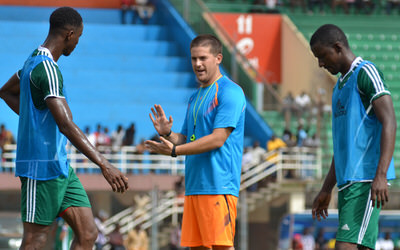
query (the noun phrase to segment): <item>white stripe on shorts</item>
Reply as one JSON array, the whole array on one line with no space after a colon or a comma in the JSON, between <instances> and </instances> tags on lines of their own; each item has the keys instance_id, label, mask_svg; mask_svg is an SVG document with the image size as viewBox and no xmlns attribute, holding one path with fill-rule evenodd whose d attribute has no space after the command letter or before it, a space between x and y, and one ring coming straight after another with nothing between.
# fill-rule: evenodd
<instances>
[{"instance_id":1,"label":"white stripe on shorts","mask_svg":"<svg viewBox=\"0 0 400 250\"><path fill-rule=\"evenodd\" d=\"M368 201L366 205L366 209L365 210L363 219L358 237L358 241L357 244L362 244L362 241L364 237L369 224L370 220L374 207L372 206L371 195L371 191L369 191Z\"/></svg>"},{"instance_id":2,"label":"white stripe on shorts","mask_svg":"<svg viewBox=\"0 0 400 250\"><path fill-rule=\"evenodd\" d=\"M27 196L26 194L27 200L27 207L26 222L33 223L34 223L35 214L36 200L36 185L37 181L29 178L27 178Z\"/></svg>"}]
</instances>

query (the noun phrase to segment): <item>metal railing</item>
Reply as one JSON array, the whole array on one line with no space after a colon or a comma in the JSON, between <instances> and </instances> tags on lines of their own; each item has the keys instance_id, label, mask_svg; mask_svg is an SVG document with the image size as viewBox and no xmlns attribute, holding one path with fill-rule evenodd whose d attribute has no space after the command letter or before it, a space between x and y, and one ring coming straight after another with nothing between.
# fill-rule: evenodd
<instances>
[{"instance_id":1,"label":"metal railing","mask_svg":"<svg viewBox=\"0 0 400 250\"><path fill-rule=\"evenodd\" d=\"M146 174L150 173L163 174L182 175L184 172L184 162L185 158L184 156L180 156L173 158L169 156L152 154L147 152L143 153L138 153L135 146L125 146L116 148L103 146L97 149L103 154L103 156L118 168L124 173L139 174ZM101 173L98 167L72 146L68 146L67 149L69 162L72 168L78 173ZM14 172L16 152L16 145L9 144L4 147L3 159L0 162L0 171L5 172Z\"/></svg>"},{"instance_id":2,"label":"metal railing","mask_svg":"<svg viewBox=\"0 0 400 250\"><path fill-rule=\"evenodd\" d=\"M319 148L297 147L285 148L269 152L263 155L263 161L253 164L244 165L241 177L241 199L242 203L239 207L241 216L240 221L244 221L241 225L246 224L247 205L246 193L246 189L254 184L259 182L269 176L276 175L276 183L280 183L286 179L320 180L321 176L321 151ZM143 202L130 207L114 215L104 222L105 230L106 235L112 231L117 223L120 225L121 233L126 234L138 225L145 229L149 229L156 234L158 234L158 224L169 217L172 224L177 224L179 215L183 213L183 206L184 198L180 196L174 191L169 191L165 193L159 192L155 186L146 196ZM137 170L151 170L156 171L167 170L167 173L179 173L184 170L183 157L179 159L173 159L167 156L153 155L148 159L149 155L135 154L136 150L134 147L124 147L119 150L110 148L99 148L110 161L113 161L116 166L126 171ZM96 167L81 154L77 152L74 148L69 148L70 153L69 157L71 161L71 166L78 170L80 169L89 170ZM6 160L1 166L14 169L15 163L15 145L10 145L5 148L7 152L3 156ZM152 232L151 246L158 246L158 239ZM244 245L246 245L248 231L240 233ZM148 163L142 163L146 160L150 160ZM89 171L88 174L95 174ZM291 171L291 175L286 174Z\"/></svg>"},{"instance_id":3,"label":"metal railing","mask_svg":"<svg viewBox=\"0 0 400 250\"><path fill-rule=\"evenodd\" d=\"M264 156L265 161L257 164L250 164L243 167L244 171L241 176L241 183L240 190L243 190L271 175L276 174L276 182L279 183L286 179L321 180L321 151L319 148L297 147L291 148L284 148L266 153ZM121 224L121 232L127 232L137 225L141 224L143 228L150 228L155 219L157 223L170 216L176 216L171 220L176 222L177 215L183 212L183 198L176 195L175 191L169 191L163 195L159 200L155 202L150 199L140 207L131 207L115 215L105 222L108 233L112 230L117 222ZM288 176L284 171L294 171L293 176Z\"/></svg>"}]
</instances>

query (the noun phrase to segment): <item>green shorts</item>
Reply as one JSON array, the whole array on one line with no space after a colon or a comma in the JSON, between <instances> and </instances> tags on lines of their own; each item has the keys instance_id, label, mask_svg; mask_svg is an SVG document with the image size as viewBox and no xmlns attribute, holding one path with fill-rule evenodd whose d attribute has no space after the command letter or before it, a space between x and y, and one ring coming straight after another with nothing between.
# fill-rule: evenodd
<instances>
[{"instance_id":1,"label":"green shorts","mask_svg":"<svg viewBox=\"0 0 400 250\"><path fill-rule=\"evenodd\" d=\"M25 222L46 225L51 225L54 219L68 208L71 207L91 207L88 197L79 179L76 175L71 167L69 167L69 173L68 178L62 175L55 179L43 181L30 179L25 177L20 177L21 183L21 213L22 221Z\"/></svg>"},{"instance_id":2,"label":"green shorts","mask_svg":"<svg viewBox=\"0 0 400 250\"><path fill-rule=\"evenodd\" d=\"M343 190L339 191L338 198L339 226L336 238L337 241L348 242L364 246L369 248L374 249L378 234L379 214L381 209L376 207L372 207L370 192L371 186L371 182L359 182L351 185Z\"/></svg>"}]
</instances>

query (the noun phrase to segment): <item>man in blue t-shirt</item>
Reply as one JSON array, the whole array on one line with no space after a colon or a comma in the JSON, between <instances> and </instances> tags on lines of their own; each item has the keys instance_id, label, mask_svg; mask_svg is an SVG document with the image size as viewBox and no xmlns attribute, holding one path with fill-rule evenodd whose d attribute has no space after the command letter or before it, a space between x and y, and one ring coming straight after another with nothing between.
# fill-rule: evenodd
<instances>
[{"instance_id":1,"label":"man in blue t-shirt","mask_svg":"<svg viewBox=\"0 0 400 250\"><path fill-rule=\"evenodd\" d=\"M182 227L181 245L198 249L197 247L204 248L233 249L234 236L235 232L236 206L239 193L242 153L243 149L244 124L246 101L242 89L235 83L220 73L219 66L222 60L222 44L217 38L211 35L206 34L197 36L191 43L191 58L193 70L200 84L200 88L190 97L184 122L180 133L172 132L172 117L167 118L161 106L155 104L150 117L154 126L160 136L161 143L146 140L146 145L151 151L175 157L179 155L186 155L185 174L185 200Z\"/></svg>"}]
</instances>

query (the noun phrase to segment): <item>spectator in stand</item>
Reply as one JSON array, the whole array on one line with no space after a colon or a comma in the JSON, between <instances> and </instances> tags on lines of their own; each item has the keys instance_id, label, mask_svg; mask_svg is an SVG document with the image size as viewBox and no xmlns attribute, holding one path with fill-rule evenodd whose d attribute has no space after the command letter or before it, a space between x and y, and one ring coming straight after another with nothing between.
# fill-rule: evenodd
<instances>
[{"instance_id":1,"label":"spectator in stand","mask_svg":"<svg viewBox=\"0 0 400 250\"><path fill-rule=\"evenodd\" d=\"M295 234L292 239L292 248L290 249L295 250L303 250L303 246L301 240L301 235L299 234Z\"/></svg>"},{"instance_id":2,"label":"spectator in stand","mask_svg":"<svg viewBox=\"0 0 400 250\"><path fill-rule=\"evenodd\" d=\"M98 236L95 242L95 250L102 250L107 241L105 230L105 226L103 224L106 220L108 218L108 214L103 210L99 210L98 214L94 219L95 224L98 231Z\"/></svg>"},{"instance_id":3,"label":"spectator in stand","mask_svg":"<svg viewBox=\"0 0 400 250\"><path fill-rule=\"evenodd\" d=\"M90 131L90 127L88 126L86 126L84 132L84 133L88 139L90 143L91 143L94 147L96 143L96 139L93 132L92 134Z\"/></svg>"},{"instance_id":4,"label":"spectator in stand","mask_svg":"<svg viewBox=\"0 0 400 250\"><path fill-rule=\"evenodd\" d=\"M98 137L98 145L101 146L109 146L107 147L111 146L111 138L109 134L109 131L107 127L104 127L103 130L104 131L100 133Z\"/></svg>"},{"instance_id":5,"label":"spectator in stand","mask_svg":"<svg viewBox=\"0 0 400 250\"><path fill-rule=\"evenodd\" d=\"M293 93L289 91L282 101L282 107L281 111L284 117L285 123L285 128L290 128L291 118L293 114L297 114L297 108L295 105L294 98L292 94Z\"/></svg>"},{"instance_id":6,"label":"spectator in stand","mask_svg":"<svg viewBox=\"0 0 400 250\"><path fill-rule=\"evenodd\" d=\"M288 147L292 147L296 145L296 141L294 140L292 132L289 130L291 129L285 128L283 132L282 139L286 144Z\"/></svg>"},{"instance_id":7,"label":"spectator in stand","mask_svg":"<svg viewBox=\"0 0 400 250\"><path fill-rule=\"evenodd\" d=\"M386 8L385 8L387 16L388 15L390 15L392 11L393 10L397 9L398 13L400 13L400 0L387 0L386 3Z\"/></svg>"},{"instance_id":8,"label":"spectator in stand","mask_svg":"<svg viewBox=\"0 0 400 250\"><path fill-rule=\"evenodd\" d=\"M125 132L122 126L123 125L118 125L116 130L111 134L111 141L112 147L118 149L123 145L123 141L125 134Z\"/></svg>"},{"instance_id":9,"label":"spectator in stand","mask_svg":"<svg viewBox=\"0 0 400 250\"><path fill-rule=\"evenodd\" d=\"M298 126L296 138L297 138L297 143L296 143L298 147L302 147L304 143L304 142L307 138L307 133L304 129L302 124L299 124Z\"/></svg>"},{"instance_id":10,"label":"spectator in stand","mask_svg":"<svg viewBox=\"0 0 400 250\"><path fill-rule=\"evenodd\" d=\"M277 150L281 148L283 148L287 147L287 144L281 139L274 134L275 135L272 135L270 139L267 143L267 151L269 152ZM276 153L271 155L266 159L269 161L271 161L275 159L278 155L278 153Z\"/></svg>"},{"instance_id":11,"label":"spectator in stand","mask_svg":"<svg viewBox=\"0 0 400 250\"><path fill-rule=\"evenodd\" d=\"M128 128L127 128L125 132L125 136L123 140L123 146L132 146L134 145L135 137L135 132L136 132L135 128L135 124L133 123L132 122Z\"/></svg>"},{"instance_id":12,"label":"spectator in stand","mask_svg":"<svg viewBox=\"0 0 400 250\"><path fill-rule=\"evenodd\" d=\"M174 226L173 231L171 233L170 238L169 249L172 250L179 250L184 248L180 247L181 231L181 227L178 223L178 225Z\"/></svg>"},{"instance_id":13,"label":"spectator in stand","mask_svg":"<svg viewBox=\"0 0 400 250\"><path fill-rule=\"evenodd\" d=\"M134 24L136 19L135 3L135 0L121 0L121 6L120 4L121 14L121 22L122 24L126 24L126 14L129 12L133 13L132 14L132 18L131 23Z\"/></svg>"},{"instance_id":14,"label":"spectator in stand","mask_svg":"<svg viewBox=\"0 0 400 250\"><path fill-rule=\"evenodd\" d=\"M315 6L319 6L319 12L320 14L324 14L325 2L325 0L308 0L307 4L308 6L308 13L311 14L314 12Z\"/></svg>"},{"instance_id":15,"label":"spectator in stand","mask_svg":"<svg viewBox=\"0 0 400 250\"><path fill-rule=\"evenodd\" d=\"M92 133L90 135L92 142L91 140L92 145L93 145L97 148L99 145L99 137L102 132L101 133L102 126L101 128L101 124L97 124L96 127L96 131L95 131Z\"/></svg>"},{"instance_id":16,"label":"spectator in stand","mask_svg":"<svg viewBox=\"0 0 400 250\"><path fill-rule=\"evenodd\" d=\"M120 227L119 223L116 223L115 226L114 230L108 235L109 240L108 241L111 247L111 250L125 250L123 236L121 232L120 231Z\"/></svg>"},{"instance_id":17,"label":"spectator in stand","mask_svg":"<svg viewBox=\"0 0 400 250\"><path fill-rule=\"evenodd\" d=\"M0 145L1 161L5 161L4 157L3 156L4 153L8 152L5 148L5 146L11 144L15 144L15 140L13 136L11 131L7 130L4 124L1 124L0 129Z\"/></svg>"},{"instance_id":18,"label":"spectator in stand","mask_svg":"<svg viewBox=\"0 0 400 250\"><path fill-rule=\"evenodd\" d=\"M184 175L179 176L179 179L175 182L174 187L175 185L175 190L177 197L184 198L185 190L185 184Z\"/></svg>"},{"instance_id":19,"label":"spectator in stand","mask_svg":"<svg viewBox=\"0 0 400 250\"><path fill-rule=\"evenodd\" d=\"M135 9L137 14L142 21L143 24L148 24L149 21L153 15L154 11L155 11L155 7L151 0L136 0L135 3Z\"/></svg>"},{"instance_id":20,"label":"spectator in stand","mask_svg":"<svg viewBox=\"0 0 400 250\"><path fill-rule=\"evenodd\" d=\"M308 147L314 148L318 148L320 145L320 140L315 133L310 137L311 136L307 136L303 143L303 146Z\"/></svg>"},{"instance_id":21,"label":"spectator in stand","mask_svg":"<svg viewBox=\"0 0 400 250\"><path fill-rule=\"evenodd\" d=\"M384 238L380 238L377 240L375 250L394 250L394 243L391 237L391 236L390 232L386 232Z\"/></svg>"},{"instance_id":22,"label":"spectator in stand","mask_svg":"<svg viewBox=\"0 0 400 250\"><path fill-rule=\"evenodd\" d=\"M304 91L299 95L297 95L294 102L298 110L297 114L298 122L302 122L303 118L304 119L309 122L310 118L312 102L310 96Z\"/></svg>"},{"instance_id":23,"label":"spectator in stand","mask_svg":"<svg viewBox=\"0 0 400 250\"><path fill-rule=\"evenodd\" d=\"M303 250L314 250L315 248L315 242L314 238L311 233L311 228L308 227L303 230L303 234L301 236L301 240L303 248Z\"/></svg>"},{"instance_id":24,"label":"spectator in stand","mask_svg":"<svg viewBox=\"0 0 400 250\"><path fill-rule=\"evenodd\" d=\"M333 0L331 1L331 5L332 13L335 14L336 12L337 6L341 6L343 10L344 13L347 14L348 14L349 10L348 12L348 7L347 0Z\"/></svg>"},{"instance_id":25,"label":"spectator in stand","mask_svg":"<svg viewBox=\"0 0 400 250\"><path fill-rule=\"evenodd\" d=\"M254 147L250 148L250 152L252 157L251 159L252 159L251 163L255 165L258 164L260 164L263 160L264 162L264 155L266 152L266 150L264 148L260 147L260 145L259 141L254 141L253 146Z\"/></svg>"},{"instance_id":26,"label":"spectator in stand","mask_svg":"<svg viewBox=\"0 0 400 250\"><path fill-rule=\"evenodd\" d=\"M317 236L315 240L315 250L325 250L326 248L327 240L324 235L325 231L324 228L320 228L318 232Z\"/></svg>"},{"instance_id":27,"label":"spectator in stand","mask_svg":"<svg viewBox=\"0 0 400 250\"><path fill-rule=\"evenodd\" d=\"M142 225L137 225L135 228L128 232L128 234L124 242L124 243L126 250L148 250L149 246L149 241L147 232L143 229Z\"/></svg>"}]
</instances>

